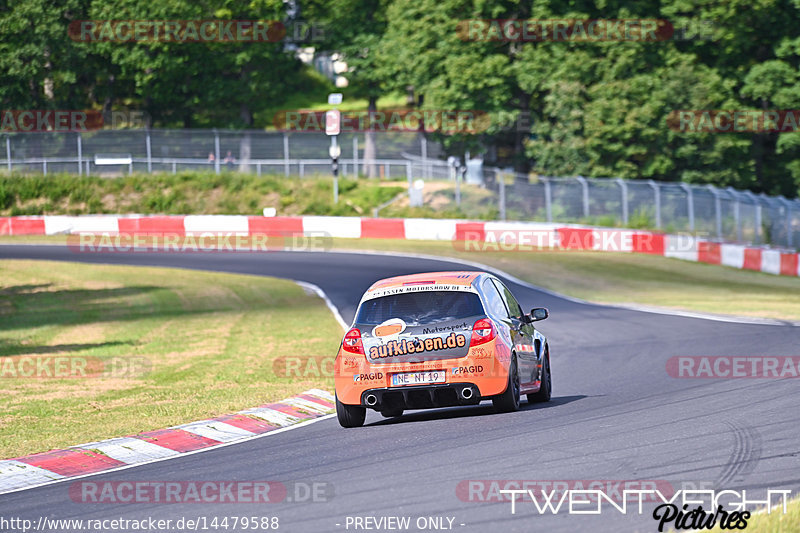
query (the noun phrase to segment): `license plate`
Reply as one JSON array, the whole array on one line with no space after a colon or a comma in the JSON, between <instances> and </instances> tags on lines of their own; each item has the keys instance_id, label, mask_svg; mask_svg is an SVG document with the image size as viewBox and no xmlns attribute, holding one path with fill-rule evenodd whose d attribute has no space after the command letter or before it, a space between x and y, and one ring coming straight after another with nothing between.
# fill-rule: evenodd
<instances>
[{"instance_id":1,"label":"license plate","mask_svg":"<svg viewBox=\"0 0 800 533\"><path fill-rule=\"evenodd\" d=\"M437 383L445 383L446 370L438 370L434 371L411 372L392 374L391 377L391 385L394 386L413 385Z\"/></svg>"}]
</instances>

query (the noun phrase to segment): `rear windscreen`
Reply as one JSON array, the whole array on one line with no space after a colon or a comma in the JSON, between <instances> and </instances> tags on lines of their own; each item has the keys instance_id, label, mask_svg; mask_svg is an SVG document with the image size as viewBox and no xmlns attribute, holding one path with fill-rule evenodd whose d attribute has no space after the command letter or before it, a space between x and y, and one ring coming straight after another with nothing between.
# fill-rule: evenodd
<instances>
[{"instance_id":1,"label":"rear windscreen","mask_svg":"<svg viewBox=\"0 0 800 533\"><path fill-rule=\"evenodd\" d=\"M479 297L476 293L449 291L423 291L391 295L365 301L361 307L357 317L356 323L365 324L380 324L389 319L400 318L409 326L422 325L449 320L462 319L484 313Z\"/></svg>"}]
</instances>

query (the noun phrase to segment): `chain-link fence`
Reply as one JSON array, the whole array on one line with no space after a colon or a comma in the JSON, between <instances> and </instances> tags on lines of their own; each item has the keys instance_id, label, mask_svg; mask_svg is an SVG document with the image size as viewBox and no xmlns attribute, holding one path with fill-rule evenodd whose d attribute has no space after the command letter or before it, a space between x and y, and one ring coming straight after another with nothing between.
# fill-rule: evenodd
<instances>
[{"instance_id":1,"label":"chain-link fence","mask_svg":"<svg viewBox=\"0 0 800 533\"><path fill-rule=\"evenodd\" d=\"M328 154L330 138L323 133L311 132L222 131L212 130L98 130L87 132L39 132L7 134L5 138L5 159L1 164L9 171L50 173L65 172L87 175L116 175L133 172L173 172L203 169L219 172L225 168L246 172L307 176L316 173L330 173L331 164ZM339 162L342 175L349 176L359 174L387 178L409 178L414 175L432 178L447 177L447 170L440 146L413 132L373 133L372 150L365 134L346 133L337 137L341 152Z\"/></svg>"},{"instance_id":2,"label":"chain-link fence","mask_svg":"<svg viewBox=\"0 0 800 533\"><path fill-rule=\"evenodd\" d=\"M800 201L726 188L722 189L709 185L700 186L680 183L575 177L574 178L517 176L486 167L483 171L484 180L498 202L498 217L505 220L534 220L662 230L668 232L685 232L700 233L719 240L794 248L800 246Z\"/></svg>"},{"instance_id":3,"label":"chain-link fence","mask_svg":"<svg viewBox=\"0 0 800 533\"><path fill-rule=\"evenodd\" d=\"M678 183L587 178L529 177L482 166L478 160L469 161L464 175L446 162L443 147L418 133L384 132L372 134L370 143L365 133L347 133L339 136L341 176L367 175L387 179L439 181L425 186L423 205L430 209L494 220L531 220L695 232L722 240L793 248L800 246L800 201L742 191ZM318 132L290 132L191 130L101 130L77 133L18 133L5 135L5 160L0 160L0 168L30 173L68 172L86 175L118 175L134 172L174 172L193 169L224 170L292 176L331 176L330 137Z\"/></svg>"}]
</instances>

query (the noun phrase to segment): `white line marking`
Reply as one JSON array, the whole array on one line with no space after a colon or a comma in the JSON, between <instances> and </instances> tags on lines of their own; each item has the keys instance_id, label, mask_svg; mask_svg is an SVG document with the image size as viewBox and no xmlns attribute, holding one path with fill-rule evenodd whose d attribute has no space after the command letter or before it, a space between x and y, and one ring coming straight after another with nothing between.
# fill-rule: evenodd
<instances>
[{"instance_id":1,"label":"white line marking","mask_svg":"<svg viewBox=\"0 0 800 533\"><path fill-rule=\"evenodd\" d=\"M281 402L305 411L310 411L313 413L325 414L329 412L330 408L321 404L316 403L311 401L300 398L291 398Z\"/></svg>"},{"instance_id":2,"label":"white line marking","mask_svg":"<svg viewBox=\"0 0 800 533\"><path fill-rule=\"evenodd\" d=\"M11 492L28 488L25 486L31 478L42 484L50 483L56 480L60 480L63 476L54 472L14 460L4 460L0 462L0 493Z\"/></svg>"},{"instance_id":3,"label":"white line marking","mask_svg":"<svg viewBox=\"0 0 800 533\"><path fill-rule=\"evenodd\" d=\"M345 332L349 329L349 325L345 322L338 309L332 302L324 291L318 286L309 282L297 280L290 280L295 282L296 284L317 294L325 303L334 316L334 317Z\"/></svg>"},{"instance_id":4,"label":"white line marking","mask_svg":"<svg viewBox=\"0 0 800 533\"><path fill-rule=\"evenodd\" d=\"M282 427L294 424L301 420L300 418L266 407L256 407L240 411L239 414L254 416L262 419L272 424Z\"/></svg>"},{"instance_id":5,"label":"white line marking","mask_svg":"<svg viewBox=\"0 0 800 533\"><path fill-rule=\"evenodd\" d=\"M94 450L98 450L103 454L113 459L129 464L135 464L141 461L152 459L172 456L181 453L176 451L144 440L131 437L122 437L107 440L79 445L70 447L71 449Z\"/></svg>"},{"instance_id":6,"label":"white line marking","mask_svg":"<svg viewBox=\"0 0 800 533\"><path fill-rule=\"evenodd\" d=\"M254 433L223 422L212 420L202 420L168 428L171 429L177 429L185 431L220 442L229 442L254 435Z\"/></svg>"}]
</instances>

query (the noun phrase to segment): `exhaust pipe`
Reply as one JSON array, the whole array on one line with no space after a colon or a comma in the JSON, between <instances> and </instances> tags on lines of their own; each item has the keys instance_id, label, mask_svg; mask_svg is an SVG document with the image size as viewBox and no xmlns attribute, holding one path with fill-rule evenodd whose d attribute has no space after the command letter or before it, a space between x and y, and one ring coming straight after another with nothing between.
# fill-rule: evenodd
<instances>
[{"instance_id":1,"label":"exhaust pipe","mask_svg":"<svg viewBox=\"0 0 800 533\"><path fill-rule=\"evenodd\" d=\"M375 406L378 402L376 395L372 394L368 394L365 399L365 403L369 406Z\"/></svg>"},{"instance_id":2,"label":"exhaust pipe","mask_svg":"<svg viewBox=\"0 0 800 533\"><path fill-rule=\"evenodd\" d=\"M470 400L473 396L473 389L470 387L466 387L461 390L461 394L462 398L466 400Z\"/></svg>"}]
</instances>

